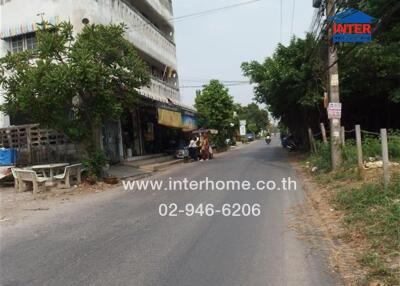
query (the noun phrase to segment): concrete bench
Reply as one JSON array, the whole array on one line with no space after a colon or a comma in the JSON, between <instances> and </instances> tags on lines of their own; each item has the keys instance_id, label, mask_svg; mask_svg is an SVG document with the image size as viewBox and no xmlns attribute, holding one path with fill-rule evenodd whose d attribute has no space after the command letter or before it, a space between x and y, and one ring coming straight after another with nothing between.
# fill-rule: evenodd
<instances>
[{"instance_id":1,"label":"concrete bench","mask_svg":"<svg viewBox=\"0 0 400 286\"><path fill-rule=\"evenodd\" d=\"M39 192L39 188L41 185L45 185L45 184L48 179L43 177L39 177L36 173L35 171L15 168L13 168L12 173L13 171L14 179L16 179L16 189L20 192L25 191L27 188L27 182L30 182L32 185L33 193L35 194Z\"/></svg>"},{"instance_id":2,"label":"concrete bench","mask_svg":"<svg viewBox=\"0 0 400 286\"><path fill-rule=\"evenodd\" d=\"M65 167L65 168L63 173L59 175L54 176L54 179L60 182L60 187L63 188L70 188L71 186L71 181L76 178L76 184L80 184L81 182L81 178L82 164L75 164Z\"/></svg>"}]
</instances>

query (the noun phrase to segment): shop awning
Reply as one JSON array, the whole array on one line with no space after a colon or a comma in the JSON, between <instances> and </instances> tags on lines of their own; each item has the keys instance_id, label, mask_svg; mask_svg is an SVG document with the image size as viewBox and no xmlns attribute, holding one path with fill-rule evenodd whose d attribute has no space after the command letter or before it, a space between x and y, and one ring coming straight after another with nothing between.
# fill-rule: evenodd
<instances>
[{"instance_id":1,"label":"shop awning","mask_svg":"<svg viewBox=\"0 0 400 286\"><path fill-rule=\"evenodd\" d=\"M140 88L142 89L137 89L138 93L142 96L151 100L153 100L162 103L170 104L188 111L194 113L196 112L196 109L190 106L184 104L179 101L175 100L171 98L164 97L152 92L145 88Z\"/></svg>"},{"instance_id":2,"label":"shop awning","mask_svg":"<svg viewBox=\"0 0 400 286\"><path fill-rule=\"evenodd\" d=\"M2 27L2 28L0 32L0 39L3 39L21 35L31 33L37 31L40 27L37 22L32 22L34 23L27 23L16 26L8 27ZM53 25L59 24L61 21L59 16L54 16L56 17L45 17L47 18L45 20L49 23Z\"/></svg>"},{"instance_id":3,"label":"shop awning","mask_svg":"<svg viewBox=\"0 0 400 286\"><path fill-rule=\"evenodd\" d=\"M145 87L137 90L142 97L155 101L155 106L158 112L158 124L166 126L176 128L181 128L185 131L191 131L197 129L197 123L195 115L197 111L192 107L186 105L178 101L171 98L165 97L151 91L151 89Z\"/></svg>"},{"instance_id":4,"label":"shop awning","mask_svg":"<svg viewBox=\"0 0 400 286\"><path fill-rule=\"evenodd\" d=\"M174 111L169 110L161 108L157 108L158 114L158 124L166 126L176 128L182 128L183 124L182 123L182 117L180 112Z\"/></svg>"}]
</instances>

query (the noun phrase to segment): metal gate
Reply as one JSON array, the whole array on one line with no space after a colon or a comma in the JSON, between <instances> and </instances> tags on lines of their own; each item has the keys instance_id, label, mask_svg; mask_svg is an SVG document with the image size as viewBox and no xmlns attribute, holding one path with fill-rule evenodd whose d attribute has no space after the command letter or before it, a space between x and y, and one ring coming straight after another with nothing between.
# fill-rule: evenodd
<instances>
[{"instance_id":1,"label":"metal gate","mask_svg":"<svg viewBox=\"0 0 400 286\"><path fill-rule=\"evenodd\" d=\"M113 122L109 123L106 123L103 127L103 147L105 154L107 158L110 162L111 164L115 164L120 162L120 152L119 148L120 140L119 130L119 126L118 122Z\"/></svg>"}]
</instances>

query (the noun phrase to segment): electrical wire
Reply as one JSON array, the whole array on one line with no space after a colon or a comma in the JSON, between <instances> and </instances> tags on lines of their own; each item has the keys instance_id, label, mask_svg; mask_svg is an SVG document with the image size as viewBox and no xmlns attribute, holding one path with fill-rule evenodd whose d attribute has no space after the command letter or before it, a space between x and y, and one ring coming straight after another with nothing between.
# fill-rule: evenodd
<instances>
[{"instance_id":1,"label":"electrical wire","mask_svg":"<svg viewBox=\"0 0 400 286\"><path fill-rule=\"evenodd\" d=\"M294 24L295 14L296 4L296 0L293 0L293 6L291 20L291 37L293 34Z\"/></svg>"},{"instance_id":2,"label":"electrical wire","mask_svg":"<svg viewBox=\"0 0 400 286\"><path fill-rule=\"evenodd\" d=\"M249 81L245 81L247 82L241 82L233 83L235 82L229 83L224 83L224 86L227 87L242 86L247 85L251 85L253 84ZM206 84L202 85L184 85L179 87L180 89L197 88L203 88Z\"/></svg>"},{"instance_id":3,"label":"electrical wire","mask_svg":"<svg viewBox=\"0 0 400 286\"><path fill-rule=\"evenodd\" d=\"M283 21L283 0L280 0L280 42L282 42L282 37Z\"/></svg>"},{"instance_id":4,"label":"electrical wire","mask_svg":"<svg viewBox=\"0 0 400 286\"><path fill-rule=\"evenodd\" d=\"M217 12L235 8L247 5L253 4L264 0L250 0L245 2L244 2L225 6L217 8L202 11L188 14L180 16L175 17L165 20L168 26L172 23L178 22L189 19L207 15ZM131 27L135 28L146 27L152 24L146 23L143 24L134 25Z\"/></svg>"},{"instance_id":5,"label":"electrical wire","mask_svg":"<svg viewBox=\"0 0 400 286\"><path fill-rule=\"evenodd\" d=\"M184 19L190 18L190 17L206 15L211 13L234 8L241 6L247 5L262 1L263 0L250 0L250 1L234 4L218 8L211 9L194 13L189 14L172 18L168 20L169 22L172 21L178 21Z\"/></svg>"}]
</instances>

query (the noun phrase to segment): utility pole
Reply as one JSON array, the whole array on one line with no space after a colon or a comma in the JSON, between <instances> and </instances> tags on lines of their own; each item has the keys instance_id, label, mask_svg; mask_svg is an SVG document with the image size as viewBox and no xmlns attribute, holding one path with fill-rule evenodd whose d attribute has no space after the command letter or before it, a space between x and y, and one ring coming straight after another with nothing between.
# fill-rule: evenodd
<instances>
[{"instance_id":1,"label":"utility pole","mask_svg":"<svg viewBox=\"0 0 400 286\"><path fill-rule=\"evenodd\" d=\"M339 88L339 80L338 59L337 50L332 40L332 29L328 28L328 39L328 91L330 103L340 103ZM339 168L342 163L341 140L340 134L341 132L341 122L340 118L330 118L330 131L331 149L331 153L332 169L335 170ZM328 18L334 16L335 12L335 0L326 0L326 13Z\"/></svg>"}]
</instances>

